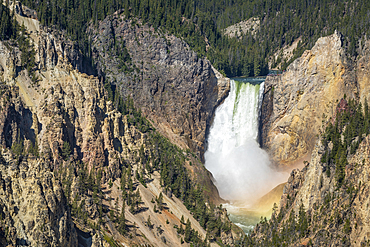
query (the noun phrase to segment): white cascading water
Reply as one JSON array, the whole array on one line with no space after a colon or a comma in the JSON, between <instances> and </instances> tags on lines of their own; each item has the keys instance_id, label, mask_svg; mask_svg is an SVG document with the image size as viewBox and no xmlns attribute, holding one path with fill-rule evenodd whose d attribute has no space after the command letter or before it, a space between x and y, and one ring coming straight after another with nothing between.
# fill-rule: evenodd
<instances>
[{"instance_id":1,"label":"white cascading water","mask_svg":"<svg viewBox=\"0 0 370 247\"><path fill-rule=\"evenodd\" d=\"M254 85L249 83L233 80L231 80L231 86L229 95L221 106L216 109L214 121L208 139L208 148L205 154L205 165L208 170L211 171L216 181L216 185L222 198L235 202L235 201L242 202L245 206L250 205L256 199L266 193L279 183L283 182L286 176L271 169L269 158L266 152L260 148L257 142L258 132L258 119L260 104L262 100L264 83Z\"/></svg>"}]
</instances>

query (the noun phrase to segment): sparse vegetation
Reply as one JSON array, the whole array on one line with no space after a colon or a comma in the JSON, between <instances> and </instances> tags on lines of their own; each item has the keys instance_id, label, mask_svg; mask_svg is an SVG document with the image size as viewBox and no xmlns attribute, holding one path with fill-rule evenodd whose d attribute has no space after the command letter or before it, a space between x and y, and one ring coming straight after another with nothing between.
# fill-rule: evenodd
<instances>
[{"instance_id":1,"label":"sparse vegetation","mask_svg":"<svg viewBox=\"0 0 370 247\"><path fill-rule=\"evenodd\" d=\"M370 118L367 100L365 102L364 110L361 103L351 99L348 102L343 98L338 105L335 118L333 121L329 120L328 124L322 136L322 144L325 148L325 151L321 158L321 163L323 163L323 169L326 173L327 177L331 177L331 169L335 170L335 176L337 183L338 188L343 184L345 177L345 168L348 163L347 158L350 155L355 153L364 137L363 134L368 135L370 132ZM332 148L329 148L329 143L332 143Z\"/></svg>"},{"instance_id":2,"label":"sparse vegetation","mask_svg":"<svg viewBox=\"0 0 370 247\"><path fill-rule=\"evenodd\" d=\"M62 152L62 156L64 160L67 160L71 154L71 148L69 142L65 141L63 143Z\"/></svg>"},{"instance_id":3,"label":"sparse vegetation","mask_svg":"<svg viewBox=\"0 0 370 247\"><path fill-rule=\"evenodd\" d=\"M299 192L290 187L286 188L288 192L285 206L274 212L270 220L262 219L251 234L247 235L243 242L243 246L291 246L299 244L307 240L308 246L326 246L331 244L350 245L350 234L357 225L358 220L354 206L355 198L361 198L359 193L361 185L358 181L358 177L363 173L357 169L365 169L357 164L349 164L348 158L354 156L364 138L370 134L369 125L370 119L367 99L363 105L356 100L351 99L347 100L342 99L337 106L334 118L328 120L326 128L320 139L324 148L321 156L322 174L318 188L314 191L307 192L322 196L322 199L317 198L311 201L308 208L304 207L303 203L298 201L296 197ZM324 185L324 180L329 181L329 184Z\"/></svg>"}]
</instances>

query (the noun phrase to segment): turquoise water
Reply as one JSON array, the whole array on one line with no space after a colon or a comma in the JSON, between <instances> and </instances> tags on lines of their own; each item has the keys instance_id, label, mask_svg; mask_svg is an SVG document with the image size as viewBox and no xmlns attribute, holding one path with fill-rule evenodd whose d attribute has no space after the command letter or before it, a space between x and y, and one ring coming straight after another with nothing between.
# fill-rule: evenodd
<instances>
[{"instance_id":1,"label":"turquoise water","mask_svg":"<svg viewBox=\"0 0 370 247\"><path fill-rule=\"evenodd\" d=\"M261 216L261 215L256 212L252 211L248 208L241 207L237 206L234 206L230 204L224 204L223 207L227 209L229 215L229 219L236 225L238 226L247 234L251 231L252 231L256 224L260 222Z\"/></svg>"}]
</instances>

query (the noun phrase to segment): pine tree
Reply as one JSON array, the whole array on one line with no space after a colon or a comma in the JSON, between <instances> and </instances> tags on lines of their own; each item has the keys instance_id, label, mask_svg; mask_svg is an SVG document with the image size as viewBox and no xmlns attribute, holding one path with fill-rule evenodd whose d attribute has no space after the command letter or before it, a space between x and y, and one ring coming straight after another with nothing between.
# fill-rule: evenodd
<instances>
[{"instance_id":1,"label":"pine tree","mask_svg":"<svg viewBox=\"0 0 370 247\"><path fill-rule=\"evenodd\" d=\"M118 224L118 228L117 228L119 232L123 235L125 235L127 231L126 230L125 209L125 204L124 201L121 209L121 213L118 219L117 220Z\"/></svg>"},{"instance_id":2,"label":"pine tree","mask_svg":"<svg viewBox=\"0 0 370 247\"><path fill-rule=\"evenodd\" d=\"M191 224L189 219L188 218L186 223L185 230L185 234L184 238L185 242L189 243L191 239L192 235L191 236L192 231Z\"/></svg>"},{"instance_id":3,"label":"pine tree","mask_svg":"<svg viewBox=\"0 0 370 247\"><path fill-rule=\"evenodd\" d=\"M299 217L298 222L300 229L300 236L305 238L308 227L308 223L306 213L304 209L304 206L302 200L301 203L299 210Z\"/></svg>"},{"instance_id":4,"label":"pine tree","mask_svg":"<svg viewBox=\"0 0 370 247\"><path fill-rule=\"evenodd\" d=\"M62 153L62 157L65 159L63 160L67 160L71 154L71 148L69 142L65 141L63 142Z\"/></svg>"},{"instance_id":5,"label":"pine tree","mask_svg":"<svg viewBox=\"0 0 370 247\"><path fill-rule=\"evenodd\" d=\"M158 209L162 211L163 209L163 195L161 191L160 193L156 201L157 201Z\"/></svg>"},{"instance_id":6,"label":"pine tree","mask_svg":"<svg viewBox=\"0 0 370 247\"><path fill-rule=\"evenodd\" d=\"M153 224L152 224L150 219L150 215L149 214L147 221L147 225L149 229L152 229L153 228Z\"/></svg>"}]
</instances>

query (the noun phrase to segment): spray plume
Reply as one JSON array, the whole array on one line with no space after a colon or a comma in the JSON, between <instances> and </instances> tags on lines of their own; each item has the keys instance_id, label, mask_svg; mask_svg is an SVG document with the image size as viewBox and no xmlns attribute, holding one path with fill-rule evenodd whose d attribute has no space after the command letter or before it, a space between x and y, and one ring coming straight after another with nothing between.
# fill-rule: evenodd
<instances>
[{"instance_id":1,"label":"spray plume","mask_svg":"<svg viewBox=\"0 0 370 247\"><path fill-rule=\"evenodd\" d=\"M205 154L205 165L208 170L211 171L216 181L216 185L222 198L229 200L242 202L246 204L252 204L254 200L260 197L287 178L286 174L277 172L271 168L268 155L265 151L261 149L256 141L258 134L258 116L263 90L264 83L254 85L249 83L231 80L230 94L225 101L216 111L214 121L209 133L208 144L208 148Z\"/></svg>"}]
</instances>

